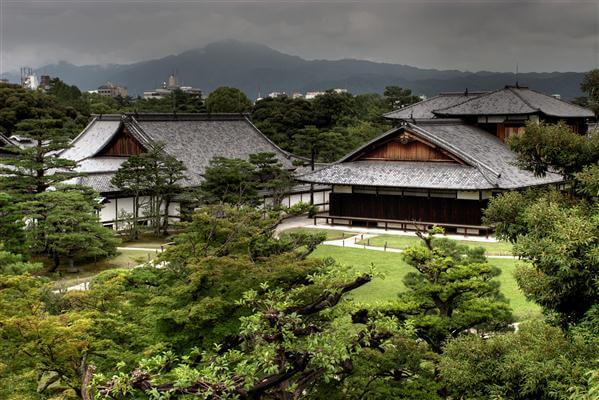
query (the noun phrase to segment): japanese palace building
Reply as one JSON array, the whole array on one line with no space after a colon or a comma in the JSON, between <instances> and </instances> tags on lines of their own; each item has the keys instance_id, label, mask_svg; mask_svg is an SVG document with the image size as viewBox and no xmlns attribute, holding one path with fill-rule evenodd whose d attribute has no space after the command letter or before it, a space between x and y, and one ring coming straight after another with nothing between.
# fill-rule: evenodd
<instances>
[{"instance_id":1,"label":"japanese palace building","mask_svg":"<svg viewBox=\"0 0 599 400\"><path fill-rule=\"evenodd\" d=\"M363 224L390 227L404 227L415 222L444 225L450 230L477 233L482 226L481 220L483 211L491 197L504 191L543 185L559 185L563 180L562 176L551 172L539 178L515 165L516 156L505 143L506 139L523 132L526 121L566 122L575 132L586 134L587 119L595 116L591 111L526 88L515 86L491 92L444 93L385 115L397 123L396 127L365 144L330 166L299 177L300 181L333 186L329 201L329 213L323 217L335 223Z\"/></svg>"},{"instance_id":2,"label":"japanese palace building","mask_svg":"<svg viewBox=\"0 0 599 400\"><path fill-rule=\"evenodd\" d=\"M123 193L111 184L111 179L123 162L133 155L141 154L147 150L151 143L160 143L164 145L164 151L181 161L186 168L186 179L180 184L184 187L197 187L201 182L203 172L213 158L218 156L232 158L248 159L250 154L265 152L274 153L284 168L292 170L295 157L279 148L256 128L245 115L235 114L113 114L109 115L95 115L84 130L72 141L71 147L63 151L60 156L78 162L77 170L85 174L72 183L90 186L104 197L104 206L100 212L100 219L106 225L113 225L117 223L119 213L123 210L129 213L133 211L133 199L127 193ZM284 204L289 206L300 201L310 202L309 185L298 184L284 200ZM314 204L323 204L327 201L329 186L317 188L314 194ZM181 204L176 201L170 205L169 215L176 219L180 214ZM263 193L264 201L268 201L268 193Z\"/></svg>"}]
</instances>

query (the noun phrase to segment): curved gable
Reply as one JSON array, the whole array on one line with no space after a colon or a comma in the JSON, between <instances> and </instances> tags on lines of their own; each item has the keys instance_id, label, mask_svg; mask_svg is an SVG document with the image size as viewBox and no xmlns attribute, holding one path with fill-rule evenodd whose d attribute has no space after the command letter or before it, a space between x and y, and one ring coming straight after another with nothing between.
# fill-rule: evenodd
<instances>
[{"instance_id":1,"label":"curved gable","mask_svg":"<svg viewBox=\"0 0 599 400\"><path fill-rule=\"evenodd\" d=\"M462 157L442 147L415 131L406 127L400 127L387 132L364 145L342 159L340 162L363 161L410 161L433 162L441 162L463 164L467 164Z\"/></svg>"},{"instance_id":2,"label":"curved gable","mask_svg":"<svg viewBox=\"0 0 599 400\"><path fill-rule=\"evenodd\" d=\"M125 124L121 124L118 130L106 145L97 152L94 156L116 156L127 157L141 154L147 151L145 147L129 130L129 129Z\"/></svg>"}]
</instances>

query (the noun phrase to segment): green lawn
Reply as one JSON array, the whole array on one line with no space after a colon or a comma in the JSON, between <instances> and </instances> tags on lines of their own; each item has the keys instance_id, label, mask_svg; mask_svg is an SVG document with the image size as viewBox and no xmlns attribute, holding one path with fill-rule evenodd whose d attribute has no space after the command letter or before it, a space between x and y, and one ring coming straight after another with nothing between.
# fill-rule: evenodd
<instances>
[{"instance_id":1,"label":"green lawn","mask_svg":"<svg viewBox=\"0 0 599 400\"><path fill-rule=\"evenodd\" d=\"M292 228L281 232L282 235L290 233L325 233L327 237L326 236L326 240L334 240L347 238L356 235L356 233L344 232L339 230L310 228Z\"/></svg>"},{"instance_id":2,"label":"green lawn","mask_svg":"<svg viewBox=\"0 0 599 400\"><path fill-rule=\"evenodd\" d=\"M374 246L383 247L387 242L387 247L391 248L404 249L413 245L419 243L420 239L414 236L396 235L382 235L369 239L369 245ZM507 242L481 242L477 241L457 240L462 244L473 246L480 246L486 249L486 255L512 255L512 244ZM368 240L358 241L359 244L368 244Z\"/></svg>"},{"instance_id":3,"label":"green lawn","mask_svg":"<svg viewBox=\"0 0 599 400\"><path fill-rule=\"evenodd\" d=\"M331 257L344 265L352 266L360 270L368 270L373 263L377 271L386 274L384 279L378 278L354 291L353 295L355 300L369 303L394 299L398 293L404 290L403 277L412 269L403 261L401 253L388 253L379 251L329 246L321 246L313 253L313 257ZM498 278L501 284L501 291L509 300L517 320L523 320L540 316L540 308L536 305L527 301L519 289L512 275L517 261L510 259L488 259L491 264L496 265L502 269L502 273Z\"/></svg>"},{"instance_id":4,"label":"green lawn","mask_svg":"<svg viewBox=\"0 0 599 400\"><path fill-rule=\"evenodd\" d=\"M64 286L70 286L85 281L103 271L116 268L130 268L155 258L156 254L156 250L119 250L116 256L96 262L90 262L83 264L74 264L79 272L68 272L66 265L62 265L57 273L49 275L50 278L56 281L57 285Z\"/></svg>"}]
</instances>

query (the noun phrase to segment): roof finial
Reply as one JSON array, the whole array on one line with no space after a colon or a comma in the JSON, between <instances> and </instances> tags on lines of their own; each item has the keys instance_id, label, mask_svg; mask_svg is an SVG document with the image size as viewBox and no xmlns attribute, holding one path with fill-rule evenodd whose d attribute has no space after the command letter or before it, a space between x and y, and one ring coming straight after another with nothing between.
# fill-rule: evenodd
<instances>
[{"instance_id":1,"label":"roof finial","mask_svg":"<svg viewBox=\"0 0 599 400\"><path fill-rule=\"evenodd\" d=\"M468 96L468 88L466 88L464 94L464 96Z\"/></svg>"},{"instance_id":2,"label":"roof finial","mask_svg":"<svg viewBox=\"0 0 599 400\"><path fill-rule=\"evenodd\" d=\"M516 81L516 85L515 83L516 88L519 88L518 77L518 71L519 67L517 62L516 64L516 71L515 75Z\"/></svg>"}]
</instances>

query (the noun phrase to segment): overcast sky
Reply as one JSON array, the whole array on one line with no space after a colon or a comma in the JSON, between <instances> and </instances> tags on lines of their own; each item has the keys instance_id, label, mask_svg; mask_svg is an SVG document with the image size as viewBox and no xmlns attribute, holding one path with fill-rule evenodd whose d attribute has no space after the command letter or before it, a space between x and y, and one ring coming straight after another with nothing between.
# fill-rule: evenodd
<instances>
[{"instance_id":1,"label":"overcast sky","mask_svg":"<svg viewBox=\"0 0 599 400\"><path fill-rule=\"evenodd\" d=\"M521 72L536 71L585 71L599 66L599 1L490 1L486 0L470 1L296 1L195 1L39 0L0 0L1 8L2 71L17 69L22 66L36 67L61 60L77 64L129 63L178 53L223 39L235 39L262 43L281 51L310 59L355 58L405 64L426 68L503 71L514 72L517 63Z\"/></svg>"}]
</instances>

